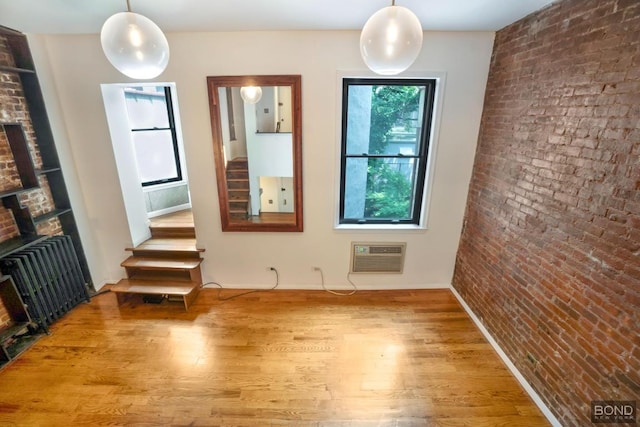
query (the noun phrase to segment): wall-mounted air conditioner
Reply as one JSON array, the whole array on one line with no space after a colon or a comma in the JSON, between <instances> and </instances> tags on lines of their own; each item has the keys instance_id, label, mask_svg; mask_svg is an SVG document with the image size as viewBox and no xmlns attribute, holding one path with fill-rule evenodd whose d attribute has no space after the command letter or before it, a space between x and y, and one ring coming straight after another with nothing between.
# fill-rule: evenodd
<instances>
[{"instance_id":1,"label":"wall-mounted air conditioner","mask_svg":"<svg viewBox=\"0 0 640 427\"><path fill-rule=\"evenodd\" d=\"M390 243L384 242L374 243L352 242L351 247L350 273L394 273L399 274L403 272L406 243Z\"/></svg>"}]
</instances>

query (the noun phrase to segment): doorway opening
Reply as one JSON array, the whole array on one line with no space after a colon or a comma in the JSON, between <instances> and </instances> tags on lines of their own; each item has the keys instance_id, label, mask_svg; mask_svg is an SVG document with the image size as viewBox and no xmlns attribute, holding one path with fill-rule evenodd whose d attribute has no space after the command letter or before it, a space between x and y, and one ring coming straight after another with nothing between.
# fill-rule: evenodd
<instances>
[{"instance_id":1,"label":"doorway opening","mask_svg":"<svg viewBox=\"0 0 640 427\"><path fill-rule=\"evenodd\" d=\"M104 103L122 192L133 245L139 244L150 237L149 225L150 219L181 211L190 211L191 205L186 164L184 160L184 148L175 83L152 83L106 84L101 85Z\"/></svg>"}]
</instances>

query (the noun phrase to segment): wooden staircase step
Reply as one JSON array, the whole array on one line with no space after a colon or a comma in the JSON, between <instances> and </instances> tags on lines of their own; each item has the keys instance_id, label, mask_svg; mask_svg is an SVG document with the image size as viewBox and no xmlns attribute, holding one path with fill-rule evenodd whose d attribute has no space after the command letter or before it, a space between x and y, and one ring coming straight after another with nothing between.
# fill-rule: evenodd
<instances>
[{"instance_id":1,"label":"wooden staircase step","mask_svg":"<svg viewBox=\"0 0 640 427\"><path fill-rule=\"evenodd\" d=\"M231 170L227 170L227 179L248 179L248 169L233 169Z\"/></svg>"},{"instance_id":2,"label":"wooden staircase step","mask_svg":"<svg viewBox=\"0 0 640 427\"><path fill-rule=\"evenodd\" d=\"M229 190L241 190L248 191L249 189L249 184L248 180L227 180L228 191Z\"/></svg>"},{"instance_id":3,"label":"wooden staircase step","mask_svg":"<svg viewBox=\"0 0 640 427\"><path fill-rule=\"evenodd\" d=\"M185 259L181 260L131 256L121 263L121 266L127 268L131 268L151 270L191 270L199 267L203 259Z\"/></svg>"},{"instance_id":4,"label":"wooden staircase step","mask_svg":"<svg viewBox=\"0 0 640 427\"><path fill-rule=\"evenodd\" d=\"M119 304L123 303L126 298L132 294L153 295L172 297L177 297L183 301L186 311L195 299L202 284L191 281L173 281L129 279L122 279L117 283L110 287L111 292L116 293Z\"/></svg>"},{"instance_id":5,"label":"wooden staircase step","mask_svg":"<svg viewBox=\"0 0 640 427\"><path fill-rule=\"evenodd\" d=\"M239 158L235 158L232 160L227 162L226 169L232 170L235 169L248 169L248 158L244 157L237 157Z\"/></svg>"},{"instance_id":6,"label":"wooden staircase step","mask_svg":"<svg viewBox=\"0 0 640 427\"><path fill-rule=\"evenodd\" d=\"M185 282L199 282L196 280L191 280L191 278L185 275L180 272L172 271L168 271L155 270L151 271L147 271L142 274L135 274L127 278L132 279L148 281L162 281Z\"/></svg>"},{"instance_id":7,"label":"wooden staircase step","mask_svg":"<svg viewBox=\"0 0 640 427\"><path fill-rule=\"evenodd\" d=\"M189 227L173 226L166 226L149 226L151 232L152 238L195 238L195 229L193 226Z\"/></svg>"},{"instance_id":8,"label":"wooden staircase step","mask_svg":"<svg viewBox=\"0 0 640 427\"><path fill-rule=\"evenodd\" d=\"M144 279L148 276L161 273L167 276L167 279L177 279L182 280L187 279L191 281L201 283L202 279L200 265L203 259L199 258L179 257L168 257L164 256L150 257L132 255L120 264L125 268L128 278Z\"/></svg>"},{"instance_id":9,"label":"wooden staircase step","mask_svg":"<svg viewBox=\"0 0 640 427\"><path fill-rule=\"evenodd\" d=\"M149 219L149 227L153 238L169 238L173 237L180 238L196 238L193 216L191 210L189 209Z\"/></svg>"},{"instance_id":10,"label":"wooden staircase step","mask_svg":"<svg viewBox=\"0 0 640 427\"><path fill-rule=\"evenodd\" d=\"M159 295L167 294L176 295L188 295L192 290L200 287L199 283L188 281L165 281L153 280L131 279L122 279L116 284L111 286L110 290L114 292L137 293Z\"/></svg>"},{"instance_id":11,"label":"wooden staircase step","mask_svg":"<svg viewBox=\"0 0 640 427\"><path fill-rule=\"evenodd\" d=\"M204 249L197 248L195 238L152 238L133 248L126 248L127 251L131 251L134 255L144 257L174 257L185 258L190 257L195 258L199 258Z\"/></svg>"},{"instance_id":12,"label":"wooden staircase step","mask_svg":"<svg viewBox=\"0 0 640 427\"><path fill-rule=\"evenodd\" d=\"M122 262L121 266L125 268L127 278L121 280L110 288L118 296L118 302L122 303L125 299L135 294L141 294L146 295L145 302L161 302L165 299L183 301L186 310L198 294L202 282L201 267L202 260L201 253L205 251L196 246L195 231L191 210L185 210L179 212L151 219L149 227L153 237L135 247L125 248L133 254Z\"/></svg>"}]
</instances>

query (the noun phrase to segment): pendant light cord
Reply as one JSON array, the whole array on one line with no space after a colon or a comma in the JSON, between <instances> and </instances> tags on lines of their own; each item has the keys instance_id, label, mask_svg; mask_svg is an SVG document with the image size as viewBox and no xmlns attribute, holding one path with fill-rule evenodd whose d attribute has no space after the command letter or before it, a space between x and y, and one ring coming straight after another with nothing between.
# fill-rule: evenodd
<instances>
[{"instance_id":1,"label":"pendant light cord","mask_svg":"<svg viewBox=\"0 0 640 427\"><path fill-rule=\"evenodd\" d=\"M130 0L126 0L127 4L127 12L131 12L130 4ZM394 0L393 0L394 2L396 1Z\"/></svg>"}]
</instances>

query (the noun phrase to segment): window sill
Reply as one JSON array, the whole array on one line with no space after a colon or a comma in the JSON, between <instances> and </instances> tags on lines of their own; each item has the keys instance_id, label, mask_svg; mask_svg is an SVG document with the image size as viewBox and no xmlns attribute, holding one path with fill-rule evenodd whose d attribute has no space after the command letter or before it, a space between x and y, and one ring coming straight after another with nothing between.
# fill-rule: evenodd
<instances>
[{"instance_id":1,"label":"window sill","mask_svg":"<svg viewBox=\"0 0 640 427\"><path fill-rule=\"evenodd\" d=\"M143 188L143 192L149 192L156 191L164 189L168 189L170 188L183 186L188 184L188 181L184 180L172 182L167 183L157 184L149 186L141 187Z\"/></svg>"},{"instance_id":2,"label":"window sill","mask_svg":"<svg viewBox=\"0 0 640 427\"><path fill-rule=\"evenodd\" d=\"M334 230L346 230L353 231L357 230L362 231L369 231L373 230L380 231L425 231L427 230L426 226L422 225L406 224L374 224L339 224L334 226Z\"/></svg>"}]
</instances>

